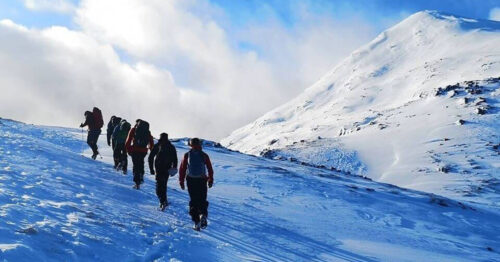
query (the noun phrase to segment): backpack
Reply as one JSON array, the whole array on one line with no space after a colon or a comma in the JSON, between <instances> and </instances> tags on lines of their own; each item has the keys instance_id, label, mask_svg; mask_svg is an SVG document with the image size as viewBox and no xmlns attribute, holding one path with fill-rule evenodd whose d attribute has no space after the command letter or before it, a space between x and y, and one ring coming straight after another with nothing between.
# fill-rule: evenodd
<instances>
[{"instance_id":1,"label":"backpack","mask_svg":"<svg viewBox=\"0 0 500 262\"><path fill-rule=\"evenodd\" d=\"M202 177L206 175L206 168L204 152L200 150L190 150L187 154L188 161L187 174L188 176L193 177Z\"/></svg>"},{"instance_id":2,"label":"backpack","mask_svg":"<svg viewBox=\"0 0 500 262\"><path fill-rule=\"evenodd\" d=\"M121 122L119 127L117 127L117 131L113 133L115 142L119 144L124 144L126 141L127 136L131 127L130 123L124 121L122 122Z\"/></svg>"},{"instance_id":3,"label":"backpack","mask_svg":"<svg viewBox=\"0 0 500 262\"><path fill-rule=\"evenodd\" d=\"M94 120L95 127L99 129L103 127L104 123L102 113L100 109L96 107L94 107L92 113Z\"/></svg>"},{"instance_id":4,"label":"backpack","mask_svg":"<svg viewBox=\"0 0 500 262\"><path fill-rule=\"evenodd\" d=\"M131 124L126 121L122 121L120 124L120 130L128 133L131 128Z\"/></svg>"},{"instance_id":5,"label":"backpack","mask_svg":"<svg viewBox=\"0 0 500 262\"><path fill-rule=\"evenodd\" d=\"M141 120L138 124L135 131L134 142L134 146L142 147L145 148L149 144L151 135L149 129L149 123Z\"/></svg>"}]
</instances>

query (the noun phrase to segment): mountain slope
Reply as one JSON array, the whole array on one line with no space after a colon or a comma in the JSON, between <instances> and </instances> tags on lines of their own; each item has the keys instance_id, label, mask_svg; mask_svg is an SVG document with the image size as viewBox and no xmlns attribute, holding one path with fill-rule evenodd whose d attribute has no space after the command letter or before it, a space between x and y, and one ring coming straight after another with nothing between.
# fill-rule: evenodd
<instances>
[{"instance_id":1,"label":"mountain slope","mask_svg":"<svg viewBox=\"0 0 500 262\"><path fill-rule=\"evenodd\" d=\"M209 192L209 227L200 233L191 230L187 210L188 199L187 192L180 190L175 177L170 181L168 191L171 204L164 213L158 211L153 179L149 175L140 191L132 189L131 175L124 175L113 171L109 163L91 160L79 154L84 146L79 130L36 126L0 119L0 261L247 261L421 261L431 258L436 261L491 261L500 259L499 213L473 205L467 205L441 197L378 183L355 176L347 176L326 170L250 156L207 145L205 149L213 160L215 172L215 185ZM179 155L187 151L184 140L175 142ZM101 148L106 162L109 158L109 152L101 136Z\"/></svg>"},{"instance_id":2,"label":"mountain slope","mask_svg":"<svg viewBox=\"0 0 500 262\"><path fill-rule=\"evenodd\" d=\"M418 12L382 34L369 44L355 52L303 93L288 103L266 114L252 123L235 131L220 143L230 148L247 153L278 158L287 158L318 165L323 165L351 173L368 176L373 179L405 187L467 200L495 204L499 203L499 170L497 146L500 142L499 92L500 60L500 22L461 18L433 11Z\"/></svg>"}]
</instances>

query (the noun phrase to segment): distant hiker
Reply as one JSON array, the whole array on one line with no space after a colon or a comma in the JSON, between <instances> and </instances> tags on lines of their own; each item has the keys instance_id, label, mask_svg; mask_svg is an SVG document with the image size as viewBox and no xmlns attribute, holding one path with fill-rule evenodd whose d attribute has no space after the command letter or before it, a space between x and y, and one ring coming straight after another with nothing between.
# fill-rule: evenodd
<instances>
[{"instance_id":1,"label":"distant hiker","mask_svg":"<svg viewBox=\"0 0 500 262\"><path fill-rule=\"evenodd\" d=\"M122 119L119 124L117 124L112 133L113 154L114 162L114 167L118 170L122 170L124 174L127 174L127 167L128 163L127 154L125 146L126 140L129 132L131 128L131 124L124 119Z\"/></svg>"},{"instance_id":2,"label":"distant hiker","mask_svg":"<svg viewBox=\"0 0 500 262\"><path fill-rule=\"evenodd\" d=\"M93 152L92 159L96 159L97 155L99 154L98 149L97 143L99 136L101 133L101 129L103 126L103 121L102 114L101 110L96 107L94 107L92 112L88 111L84 113L85 118L85 122L79 126L82 127L88 126L88 130L87 143Z\"/></svg>"},{"instance_id":3,"label":"distant hiker","mask_svg":"<svg viewBox=\"0 0 500 262\"><path fill-rule=\"evenodd\" d=\"M116 116L112 115L107 125L107 142L108 146L111 146L111 139L112 133L114 129L113 122L114 124L114 120Z\"/></svg>"},{"instance_id":4,"label":"distant hiker","mask_svg":"<svg viewBox=\"0 0 500 262\"><path fill-rule=\"evenodd\" d=\"M178 162L177 153L175 148L170 142L168 138L168 134L162 133L158 141L154 146L149 155L148 159L150 171L151 175L156 175L156 193L160 203L160 209L163 211L168 204L167 197L167 184L169 176L174 176L177 172L177 166Z\"/></svg>"},{"instance_id":5,"label":"distant hiker","mask_svg":"<svg viewBox=\"0 0 500 262\"><path fill-rule=\"evenodd\" d=\"M188 142L192 149L184 155L182 162L180 166L179 177L180 187L185 190L184 181L186 179L190 198L189 207L189 213L194 223L193 229L198 230L206 228L207 224L208 211L207 188L211 188L213 184L213 170L209 156L204 152L202 151L201 142L198 138L193 138Z\"/></svg>"},{"instance_id":6,"label":"distant hiker","mask_svg":"<svg viewBox=\"0 0 500 262\"><path fill-rule=\"evenodd\" d=\"M149 123L141 119L137 119L136 124L129 132L126 142L126 147L127 153L131 155L133 164L133 180L135 183L134 188L139 190L141 182L143 184L144 168L144 159L148 151L148 146L151 150L154 145L153 138L150 133L149 128Z\"/></svg>"},{"instance_id":7,"label":"distant hiker","mask_svg":"<svg viewBox=\"0 0 500 262\"><path fill-rule=\"evenodd\" d=\"M115 145L113 144L112 135L115 129L120 123L122 119L120 117L116 117L116 115L111 122L112 123L108 123L107 133L108 139L108 145L110 145L114 151L114 149Z\"/></svg>"}]
</instances>

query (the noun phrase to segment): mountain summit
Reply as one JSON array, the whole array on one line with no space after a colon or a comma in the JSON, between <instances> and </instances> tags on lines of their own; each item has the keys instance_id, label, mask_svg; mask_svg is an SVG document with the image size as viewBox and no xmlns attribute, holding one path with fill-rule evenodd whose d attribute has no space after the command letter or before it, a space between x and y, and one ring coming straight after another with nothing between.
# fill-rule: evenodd
<instances>
[{"instance_id":1,"label":"mountain summit","mask_svg":"<svg viewBox=\"0 0 500 262\"><path fill-rule=\"evenodd\" d=\"M248 153L276 158L283 158L333 168L404 187L475 201L493 203L499 198L498 177L500 170L498 163L498 152L500 125L498 114L500 77L500 22L470 19L432 11L423 11L413 15L381 34L368 44L354 52L331 71L293 100L266 114L252 123L237 130L223 140L222 144L232 149Z\"/></svg>"}]
</instances>

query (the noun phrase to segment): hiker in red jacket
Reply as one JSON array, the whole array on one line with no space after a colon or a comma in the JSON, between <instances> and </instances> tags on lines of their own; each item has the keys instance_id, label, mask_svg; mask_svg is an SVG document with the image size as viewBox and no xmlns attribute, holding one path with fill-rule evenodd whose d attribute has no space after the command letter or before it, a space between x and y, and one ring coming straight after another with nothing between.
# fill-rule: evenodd
<instances>
[{"instance_id":1,"label":"hiker in red jacket","mask_svg":"<svg viewBox=\"0 0 500 262\"><path fill-rule=\"evenodd\" d=\"M129 131L125 146L128 154L132 157L133 167L133 180L135 183L134 188L138 189L143 182L144 172L144 159L147 154L149 147L150 151L153 148L154 144L153 138L149 130L149 123L143 120L138 119L135 126Z\"/></svg>"},{"instance_id":2,"label":"hiker in red jacket","mask_svg":"<svg viewBox=\"0 0 500 262\"><path fill-rule=\"evenodd\" d=\"M193 138L188 142L192 149L184 155L180 168L179 177L180 186L183 190L185 189L184 180L186 180L190 198L189 207L189 213L191 216L192 220L195 224L192 228L198 231L207 227L208 206L209 202L207 200L207 184L210 189L213 184L213 174L214 174L211 162L209 157L206 153L202 151L201 142L198 138Z\"/></svg>"},{"instance_id":3,"label":"hiker in red jacket","mask_svg":"<svg viewBox=\"0 0 500 262\"><path fill-rule=\"evenodd\" d=\"M92 159L96 159L97 155L99 154L98 149L97 142L99 137L101 133L101 129L103 125L103 120L101 111L96 107L94 107L92 112L88 111L84 113L85 118L85 122L80 125L81 128L88 126L88 130L87 143L93 152Z\"/></svg>"}]
</instances>

